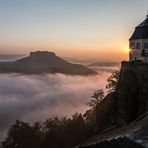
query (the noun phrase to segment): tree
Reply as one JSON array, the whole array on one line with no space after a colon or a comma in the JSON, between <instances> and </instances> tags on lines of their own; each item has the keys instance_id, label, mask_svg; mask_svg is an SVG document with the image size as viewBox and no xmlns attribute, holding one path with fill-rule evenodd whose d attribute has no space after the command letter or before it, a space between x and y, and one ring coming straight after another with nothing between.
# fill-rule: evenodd
<instances>
[{"instance_id":1,"label":"tree","mask_svg":"<svg viewBox=\"0 0 148 148\"><path fill-rule=\"evenodd\" d=\"M46 120L43 124L43 145L41 145L45 148L50 148L48 147L56 148L60 147L62 145L64 148L64 143L63 136L65 135L62 135L62 124L61 120L57 117L52 117L54 118L50 118Z\"/></svg>"},{"instance_id":2,"label":"tree","mask_svg":"<svg viewBox=\"0 0 148 148\"><path fill-rule=\"evenodd\" d=\"M117 91L117 87L119 80L120 72L116 70L116 72L115 70L107 80L108 84L107 83L106 87L108 90L108 92L116 92Z\"/></svg>"},{"instance_id":3,"label":"tree","mask_svg":"<svg viewBox=\"0 0 148 148\"><path fill-rule=\"evenodd\" d=\"M27 123L20 121L15 121L17 122L13 125L11 127L8 132L8 135L4 142L2 142L2 144L3 148L41 148L41 142L42 140L40 132L40 128L41 127L37 126L37 123L32 127Z\"/></svg>"},{"instance_id":4,"label":"tree","mask_svg":"<svg viewBox=\"0 0 148 148\"><path fill-rule=\"evenodd\" d=\"M86 123L84 118L82 114L76 113L69 118L65 117L60 117L62 118L56 117L50 118L41 124L38 122L34 123L32 126L28 123L27 123L20 121L16 121L16 123L10 127L9 131L8 131L6 139L2 143L2 147L5 148L49 148L49 147L53 148L57 148L61 147L68 148L72 147L77 144L84 140L88 137L88 134L90 130L88 126L86 126Z\"/></svg>"},{"instance_id":5,"label":"tree","mask_svg":"<svg viewBox=\"0 0 148 148\"><path fill-rule=\"evenodd\" d=\"M96 90L91 97L92 98L88 103L89 106L92 107L93 110L97 105L97 103L98 105L103 98L104 100L104 93L103 89L98 89L100 90Z\"/></svg>"},{"instance_id":6,"label":"tree","mask_svg":"<svg viewBox=\"0 0 148 148\"><path fill-rule=\"evenodd\" d=\"M85 132L86 128L83 116L81 115L83 114L75 113L71 118L71 120L67 120L67 122L64 127L64 133L63 135L67 136L65 137L66 139L64 140L68 141L67 140L69 141L67 145L67 148L68 148L80 143L82 141L83 141L85 136L86 136Z\"/></svg>"},{"instance_id":7,"label":"tree","mask_svg":"<svg viewBox=\"0 0 148 148\"><path fill-rule=\"evenodd\" d=\"M94 91L93 95L90 97L92 98L88 103L88 105L92 108L88 110L84 113L83 117L85 121L86 124L87 134L85 134L89 136L93 134L96 127L96 107L104 98L104 93L103 89L99 89L95 91Z\"/></svg>"},{"instance_id":8,"label":"tree","mask_svg":"<svg viewBox=\"0 0 148 148\"><path fill-rule=\"evenodd\" d=\"M86 136L85 133L86 127L85 129L85 124L83 116L80 114L76 113L70 118L65 118L67 117L59 118L57 117L51 118L47 120L43 123L44 127L44 131L43 136L44 134L43 148L50 148L48 147L57 148L62 147L67 148L71 147L81 142L84 136Z\"/></svg>"}]
</instances>

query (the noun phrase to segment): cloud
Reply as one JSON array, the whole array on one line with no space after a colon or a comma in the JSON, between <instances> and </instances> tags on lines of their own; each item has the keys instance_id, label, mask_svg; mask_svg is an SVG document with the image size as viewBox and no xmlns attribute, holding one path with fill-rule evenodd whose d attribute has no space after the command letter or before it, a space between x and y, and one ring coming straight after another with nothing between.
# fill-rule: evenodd
<instances>
[{"instance_id":1,"label":"cloud","mask_svg":"<svg viewBox=\"0 0 148 148\"><path fill-rule=\"evenodd\" d=\"M76 112L84 112L89 107L85 104L89 101L90 97L94 90L105 87L106 79L111 73L104 72L96 76L90 76L86 77L80 76L69 76L61 74L57 74L53 75L49 74L45 75L30 75L8 74L0 74L0 133L2 133L1 138L4 136L8 127L16 121L14 120L21 120L29 122L40 121L47 119L49 117L56 115L61 116L65 116L63 115L69 116Z\"/></svg>"}]
</instances>

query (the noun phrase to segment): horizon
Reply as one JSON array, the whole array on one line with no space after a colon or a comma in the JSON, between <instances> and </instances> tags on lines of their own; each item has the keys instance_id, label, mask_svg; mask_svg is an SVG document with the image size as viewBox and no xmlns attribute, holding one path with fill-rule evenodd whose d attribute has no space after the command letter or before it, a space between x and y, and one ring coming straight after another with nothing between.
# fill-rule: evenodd
<instances>
[{"instance_id":1,"label":"horizon","mask_svg":"<svg viewBox=\"0 0 148 148\"><path fill-rule=\"evenodd\" d=\"M85 64L85 63L88 64L99 62L100 63L119 63L122 62L118 59L107 59L103 58L103 59L95 57L87 56L89 57L81 56L60 56L58 55L54 52L52 52L56 54L56 56L57 56L66 60L70 62ZM29 56L32 51L30 51L29 53L25 54L7 54L9 53L5 54L0 54L0 62L1 60L4 61L2 60L7 61L15 61L22 58L27 57ZM34 52L39 52L37 51L33 51ZM47 52L51 52L53 51L49 51ZM43 51L45 51L44 49ZM122 61L124 61L123 59Z\"/></svg>"}]
</instances>

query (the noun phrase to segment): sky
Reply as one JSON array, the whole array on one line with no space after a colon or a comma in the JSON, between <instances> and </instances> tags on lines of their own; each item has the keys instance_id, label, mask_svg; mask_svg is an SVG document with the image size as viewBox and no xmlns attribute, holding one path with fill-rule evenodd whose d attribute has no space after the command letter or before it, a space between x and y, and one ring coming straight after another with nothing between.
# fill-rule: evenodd
<instances>
[{"instance_id":1,"label":"sky","mask_svg":"<svg viewBox=\"0 0 148 148\"><path fill-rule=\"evenodd\" d=\"M116 60L121 60L128 59L128 40L134 30L134 28L146 18L146 13L148 9L148 0L0 0L0 54L27 54L31 51L42 50L46 50L56 52L56 54L60 56L71 57L81 57Z\"/></svg>"}]
</instances>

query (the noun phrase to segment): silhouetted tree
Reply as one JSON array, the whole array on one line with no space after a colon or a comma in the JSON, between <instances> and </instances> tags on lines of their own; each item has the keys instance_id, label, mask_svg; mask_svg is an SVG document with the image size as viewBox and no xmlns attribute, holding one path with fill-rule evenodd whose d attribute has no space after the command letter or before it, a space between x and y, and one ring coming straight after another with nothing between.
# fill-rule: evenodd
<instances>
[{"instance_id":1,"label":"silhouetted tree","mask_svg":"<svg viewBox=\"0 0 148 148\"><path fill-rule=\"evenodd\" d=\"M107 80L108 84L107 83L106 87L108 90L108 92L116 92L117 91L117 87L119 80L120 72L116 70L116 72L115 70Z\"/></svg>"},{"instance_id":2,"label":"silhouetted tree","mask_svg":"<svg viewBox=\"0 0 148 148\"><path fill-rule=\"evenodd\" d=\"M41 148L42 137L41 136L40 126L36 126L40 124L35 123L33 127L32 127L27 123L20 121L15 121L17 122L13 125L11 127L8 132L8 135L5 141L3 142L2 143L3 148Z\"/></svg>"},{"instance_id":3,"label":"silhouetted tree","mask_svg":"<svg viewBox=\"0 0 148 148\"><path fill-rule=\"evenodd\" d=\"M60 145L64 147L64 143L63 136L65 135L62 135L62 127L61 127L62 125L60 119L58 117L54 117L54 118L47 119L43 124L43 133L44 137L43 146L45 148L49 148L49 146L53 148L57 148L61 146Z\"/></svg>"},{"instance_id":4,"label":"silhouetted tree","mask_svg":"<svg viewBox=\"0 0 148 148\"><path fill-rule=\"evenodd\" d=\"M87 103L91 108L85 112L83 116L86 124L87 133L86 135L88 136L93 134L96 127L96 107L100 102L100 101L104 99L104 93L103 89L98 89L100 90L96 90L91 97L91 100Z\"/></svg>"},{"instance_id":5,"label":"silhouetted tree","mask_svg":"<svg viewBox=\"0 0 148 148\"><path fill-rule=\"evenodd\" d=\"M88 103L89 106L94 109L98 103L100 103L101 100L104 99L104 93L103 89L98 89L100 90L96 90L91 97L92 98Z\"/></svg>"},{"instance_id":6,"label":"silhouetted tree","mask_svg":"<svg viewBox=\"0 0 148 148\"><path fill-rule=\"evenodd\" d=\"M72 147L72 146L77 144L84 140L84 139L86 136L85 132L86 128L83 116L82 115L82 114L75 113L69 121L68 119L64 127L65 131L64 130L64 135L66 135L66 139L69 141L67 146L66 146L67 148Z\"/></svg>"},{"instance_id":7,"label":"silhouetted tree","mask_svg":"<svg viewBox=\"0 0 148 148\"><path fill-rule=\"evenodd\" d=\"M81 142L85 135L85 123L82 115L77 113L70 118L66 118L66 117L60 119L56 117L52 118L49 119L44 122L44 128L43 126L44 136L43 148L49 148L49 146L53 148L57 148L61 147L65 148L69 148L78 143Z\"/></svg>"}]
</instances>

